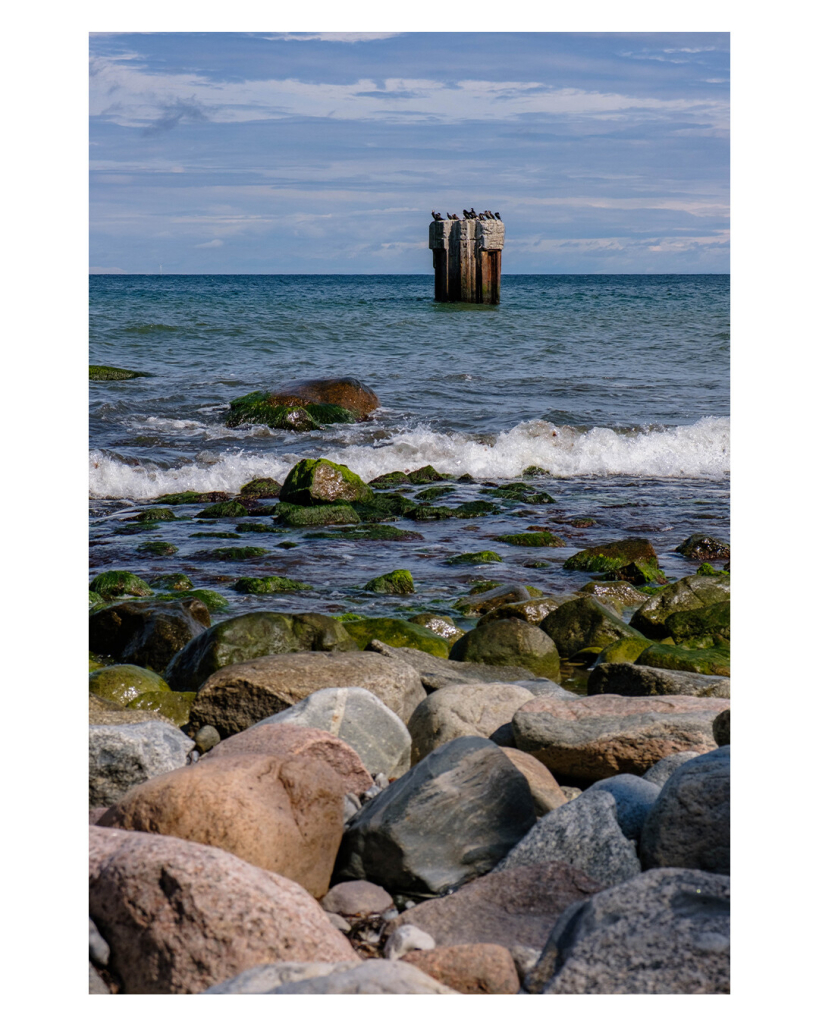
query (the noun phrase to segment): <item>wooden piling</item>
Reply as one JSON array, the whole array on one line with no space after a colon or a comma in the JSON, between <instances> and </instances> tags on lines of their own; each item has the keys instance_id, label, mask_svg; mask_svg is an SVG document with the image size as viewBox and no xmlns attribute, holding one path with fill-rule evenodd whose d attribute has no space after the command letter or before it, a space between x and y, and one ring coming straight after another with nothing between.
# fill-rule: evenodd
<instances>
[{"instance_id":1,"label":"wooden piling","mask_svg":"<svg viewBox=\"0 0 819 1024\"><path fill-rule=\"evenodd\" d=\"M496 304L500 301L501 257L505 233L503 222L497 219L433 220L429 227L429 246L433 253L434 291L436 301Z\"/></svg>"}]
</instances>

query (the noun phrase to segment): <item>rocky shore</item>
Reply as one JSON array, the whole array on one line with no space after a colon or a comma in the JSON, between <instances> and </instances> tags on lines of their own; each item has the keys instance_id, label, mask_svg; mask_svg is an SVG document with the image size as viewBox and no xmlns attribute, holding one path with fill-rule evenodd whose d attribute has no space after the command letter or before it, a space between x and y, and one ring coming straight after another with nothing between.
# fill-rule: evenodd
<instances>
[{"instance_id":1,"label":"rocky shore","mask_svg":"<svg viewBox=\"0 0 819 1024\"><path fill-rule=\"evenodd\" d=\"M109 568L93 577L90 588L90 992L95 993L693 994L729 992L729 878L730 650L728 546L717 538L694 532L676 551L691 571L670 579L650 541L631 536L577 550L563 564L582 581L576 591L545 593L533 585L479 578L446 610L371 616L281 608L227 615L223 598L177 571L154 576ZM469 502L447 503L453 484L432 468L366 480L328 459L304 459L282 480L254 479L239 494L168 494L133 516L134 530L175 518L179 506L200 505L199 519L223 521L242 544L223 547L225 564L240 563L235 591L287 601L305 584L287 577L252 574L254 539L268 530L358 532L391 549L420 522L485 517L501 502L526 508L554 503L534 473ZM397 567L367 580L367 592L400 602L416 592L412 573ZM566 543L547 528L522 525L498 540L516 547L559 548ZM452 554L453 572L500 563L497 552L484 548ZM342 391L321 398L343 408ZM287 394L292 409L311 396Z\"/></svg>"}]
</instances>

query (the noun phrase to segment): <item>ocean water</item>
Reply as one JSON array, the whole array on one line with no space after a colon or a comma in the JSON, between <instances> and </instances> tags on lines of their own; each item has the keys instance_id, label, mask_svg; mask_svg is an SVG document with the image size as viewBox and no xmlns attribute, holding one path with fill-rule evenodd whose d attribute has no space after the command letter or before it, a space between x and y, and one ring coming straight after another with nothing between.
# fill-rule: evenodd
<instances>
[{"instance_id":1,"label":"ocean water","mask_svg":"<svg viewBox=\"0 0 819 1024\"><path fill-rule=\"evenodd\" d=\"M125 567L145 577L183 570L200 586L219 590L232 601L228 615L263 608L380 614L446 608L478 577L531 584L549 593L566 593L589 579L562 569L562 562L578 548L630 536L649 537L667 574L675 578L695 570L672 549L691 533L704 532L729 540L729 277L716 275L504 276L499 307L434 303L431 276L103 276L90 277L90 362L146 371L153 377L90 384L91 573ZM440 501L451 505L481 497L480 486L519 478L526 467L538 466L548 474L533 481L557 500L553 505L499 506L498 514L480 519L394 524L421 533L422 541L378 544L334 538L304 538L305 532L242 534L242 540L191 538L192 532L231 532L237 524L182 518L139 536L115 534L122 520L166 493L191 489L235 491L255 476L281 479L300 458L322 456L344 463L365 478L431 464L441 472L476 478ZM369 422L298 435L257 426L228 429L223 424L229 400L295 378L354 375L376 390L382 406ZM234 577L274 573L313 584L312 592L264 597L239 596L230 589ZM360 588L367 579L393 568L410 568L418 591L410 598L364 596ZM565 539L565 549L504 546L495 536L540 524ZM208 550L231 543L264 546L270 555L246 564L209 560ZM479 567L443 565L452 553L495 549L505 561ZM160 538L179 548L171 558L147 558L136 546ZM595 526L577 529L567 519L592 516ZM175 513L189 518L202 509L183 505Z\"/></svg>"}]
</instances>

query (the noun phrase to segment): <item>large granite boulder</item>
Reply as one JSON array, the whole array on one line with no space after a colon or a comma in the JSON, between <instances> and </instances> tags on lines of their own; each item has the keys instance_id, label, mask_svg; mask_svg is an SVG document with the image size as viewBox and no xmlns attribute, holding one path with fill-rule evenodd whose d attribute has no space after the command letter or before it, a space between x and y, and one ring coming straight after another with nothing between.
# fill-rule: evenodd
<instances>
[{"instance_id":1,"label":"large granite boulder","mask_svg":"<svg viewBox=\"0 0 819 1024\"><path fill-rule=\"evenodd\" d=\"M122 661L149 668L159 672L163 671L176 654L211 625L210 614L205 604L196 598L183 599L174 602L154 601L137 602L128 601L106 607L89 616L89 646L95 653L114 657Z\"/></svg>"},{"instance_id":2,"label":"large granite boulder","mask_svg":"<svg viewBox=\"0 0 819 1024\"><path fill-rule=\"evenodd\" d=\"M713 676L695 672L677 671L645 665L618 662L601 664L594 668L589 677L587 686L589 695L612 694L635 697L640 696L683 695L706 697L730 698L730 679L720 675Z\"/></svg>"},{"instance_id":3,"label":"large granite boulder","mask_svg":"<svg viewBox=\"0 0 819 1024\"><path fill-rule=\"evenodd\" d=\"M541 629L521 619L510 618L491 621L468 632L456 641L449 653L450 661L521 667L528 669L537 676L549 678L559 678L560 660L556 646Z\"/></svg>"},{"instance_id":4,"label":"large granite boulder","mask_svg":"<svg viewBox=\"0 0 819 1024\"><path fill-rule=\"evenodd\" d=\"M196 729L207 724L214 726L223 738L247 728L298 703L317 691L327 688L357 687L373 693L403 721L407 721L426 695L417 672L408 664L366 652L328 652L316 651L263 657L228 666L212 674L200 689L191 710L191 725Z\"/></svg>"},{"instance_id":5,"label":"large granite boulder","mask_svg":"<svg viewBox=\"0 0 819 1024\"><path fill-rule=\"evenodd\" d=\"M303 459L292 468L285 479L279 496L281 501L289 504L308 506L329 504L337 502L369 502L373 500L374 494L371 488L346 466L321 458L319 459Z\"/></svg>"},{"instance_id":6,"label":"large granite boulder","mask_svg":"<svg viewBox=\"0 0 819 1024\"><path fill-rule=\"evenodd\" d=\"M170 994L199 992L256 965L286 960L360 962L346 938L331 924L317 902L297 883L252 865L220 849L172 837L98 827L90 827L90 915L110 948L110 969L122 981L124 994Z\"/></svg>"},{"instance_id":7,"label":"large granite boulder","mask_svg":"<svg viewBox=\"0 0 819 1024\"><path fill-rule=\"evenodd\" d=\"M665 623L669 616L680 611L706 608L711 605L725 602L730 597L730 581L728 577L719 577L691 575L665 587L639 607L632 618L631 625L645 636L652 639L661 639L670 635Z\"/></svg>"},{"instance_id":8,"label":"large granite boulder","mask_svg":"<svg viewBox=\"0 0 819 1024\"><path fill-rule=\"evenodd\" d=\"M433 693L417 706L408 724L412 740L412 764L416 764L436 748L460 736L482 736L499 742L498 731L507 726L510 733L512 716L518 708L532 699L532 694L527 689L506 683L476 683L446 687Z\"/></svg>"},{"instance_id":9,"label":"large granite boulder","mask_svg":"<svg viewBox=\"0 0 819 1024\"><path fill-rule=\"evenodd\" d=\"M585 596L564 603L546 616L539 626L554 642L561 657L568 658L580 650L592 647L603 648L622 638L644 639L638 631L626 623L595 598Z\"/></svg>"},{"instance_id":10,"label":"large granite boulder","mask_svg":"<svg viewBox=\"0 0 819 1024\"><path fill-rule=\"evenodd\" d=\"M665 783L677 768L693 758L701 756L698 751L680 751L661 760L651 767L642 777L646 781L650 782L662 789Z\"/></svg>"},{"instance_id":11,"label":"large granite boulder","mask_svg":"<svg viewBox=\"0 0 819 1024\"><path fill-rule=\"evenodd\" d=\"M343 830L343 781L332 768L314 758L239 755L200 759L199 763L154 778L131 790L99 819L99 826L158 833L224 849L245 861L296 881L317 898L326 893Z\"/></svg>"},{"instance_id":12,"label":"large granite boulder","mask_svg":"<svg viewBox=\"0 0 819 1024\"><path fill-rule=\"evenodd\" d=\"M356 644L340 623L328 616L312 613L291 615L269 612L254 612L225 620L212 626L186 645L167 666L166 679L173 690L197 690L213 673L226 666L276 654L283 654L304 651L348 651L356 649Z\"/></svg>"},{"instance_id":13,"label":"large granite boulder","mask_svg":"<svg viewBox=\"0 0 819 1024\"><path fill-rule=\"evenodd\" d=\"M519 946L542 948L559 917L567 907L599 891L603 887L580 870L565 863L552 861L488 874L468 883L453 893L433 900L427 900L404 912L387 924L384 932L388 936L401 925L413 924L434 937L437 947L479 943L494 943L510 949Z\"/></svg>"},{"instance_id":14,"label":"large granite boulder","mask_svg":"<svg viewBox=\"0 0 819 1024\"><path fill-rule=\"evenodd\" d=\"M418 968L402 961L391 961L374 958L355 966L334 970L322 976L286 983L272 990L271 994L291 995L296 994L347 995L376 994L424 995L439 994L458 994Z\"/></svg>"},{"instance_id":15,"label":"large granite boulder","mask_svg":"<svg viewBox=\"0 0 819 1024\"><path fill-rule=\"evenodd\" d=\"M539 625L547 615L559 606L559 602L550 596L502 604L484 614L478 621L477 626L481 626L498 619L509 618L518 618L534 625Z\"/></svg>"},{"instance_id":16,"label":"large granite boulder","mask_svg":"<svg viewBox=\"0 0 819 1024\"><path fill-rule=\"evenodd\" d=\"M132 788L152 778L185 766L188 754L193 750L194 743L178 729L165 721L149 720L122 724L102 724L89 726L89 807L108 806L121 798Z\"/></svg>"},{"instance_id":17,"label":"large granite boulder","mask_svg":"<svg viewBox=\"0 0 819 1024\"><path fill-rule=\"evenodd\" d=\"M730 746L723 746L684 763L669 777L647 817L640 836L640 854L644 868L672 867L691 868L726 875L730 874Z\"/></svg>"},{"instance_id":18,"label":"large granite boulder","mask_svg":"<svg viewBox=\"0 0 819 1024\"><path fill-rule=\"evenodd\" d=\"M496 872L554 861L569 864L607 886L615 885L640 873L641 868L634 844L625 837L618 823L616 801L610 792L585 793L542 817L495 868Z\"/></svg>"},{"instance_id":19,"label":"large granite boulder","mask_svg":"<svg viewBox=\"0 0 819 1024\"><path fill-rule=\"evenodd\" d=\"M518 709L512 720L516 747L532 754L562 779L575 780L570 784L585 784L625 772L641 776L659 760L681 750L696 750L703 753L715 747L711 725L715 716L730 705L727 700L686 696L626 697L615 695L600 695L567 700L544 697L536 698Z\"/></svg>"},{"instance_id":20,"label":"large granite boulder","mask_svg":"<svg viewBox=\"0 0 819 1024\"><path fill-rule=\"evenodd\" d=\"M524 984L529 992L551 994L726 994L730 991L729 960L730 937L729 928L730 894L728 877L685 869L662 869L647 872L568 908L554 927L538 963Z\"/></svg>"},{"instance_id":21,"label":"large granite boulder","mask_svg":"<svg viewBox=\"0 0 819 1024\"><path fill-rule=\"evenodd\" d=\"M311 730L318 729L331 732L356 752L367 770L373 776L383 772L390 780L398 777L410 768L411 737L407 727L398 715L373 693L361 687L339 687L335 686L315 691L299 702L263 720L247 731L248 735L257 727L267 724L282 723Z\"/></svg>"},{"instance_id":22,"label":"large granite boulder","mask_svg":"<svg viewBox=\"0 0 819 1024\"><path fill-rule=\"evenodd\" d=\"M528 783L494 743L479 737L459 737L436 749L378 796L367 803L348 824L337 861L337 881L366 877L393 892L439 894L490 870L523 837L536 820Z\"/></svg>"}]
</instances>

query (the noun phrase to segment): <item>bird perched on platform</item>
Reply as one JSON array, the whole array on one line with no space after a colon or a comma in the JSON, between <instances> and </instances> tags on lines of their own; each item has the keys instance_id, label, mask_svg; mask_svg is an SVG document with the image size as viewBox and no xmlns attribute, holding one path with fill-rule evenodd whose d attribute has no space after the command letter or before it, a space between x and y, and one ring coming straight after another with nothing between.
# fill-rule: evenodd
<instances>
[{"instance_id":1,"label":"bird perched on platform","mask_svg":"<svg viewBox=\"0 0 819 1024\"><path fill-rule=\"evenodd\" d=\"M474 220L477 216L476 211L475 211L474 207L470 210L471 216Z\"/></svg>"},{"instance_id":2,"label":"bird perched on platform","mask_svg":"<svg viewBox=\"0 0 819 1024\"><path fill-rule=\"evenodd\" d=\"M499 213L497 211L495 214L495 218L500 221L501 219L501 217Z\"/></svg>"},{"instance_id":3,"label":"bird perched on platform","mask_svg":"<svg viewBox=\"0 0 819 1024\"><path fill-rule=\"evenodd\" d=\"M487 219L495 219L495 218L491 211L487 210L483 212Z\"/></svg>"},{"instance_id":4,"label":"bird perched on platform","mask_svg":"<svg viewBox=\"0 0 819 1024\"><path fill-rule=\"evenodd\" d=\"M463 212L464 218L466 220L470 219L470 214L468 210L465 209L461 212Z\"/></svg>"},{"instance_id":5,"label":"bird perched on platform","mask_svg":"<svg viewBox=\"0 0 819 1024\"><path fill-rule=\"evenodd\" d=\"M434 211L432 211L432 216L435 221L439 221L443 220L442 216Z\"/></svg>"}]
</instances>

